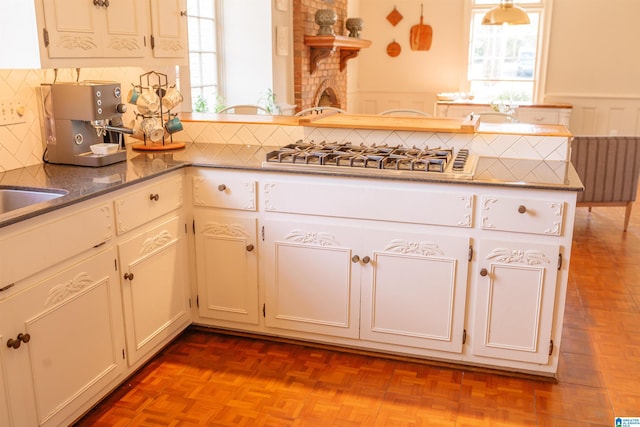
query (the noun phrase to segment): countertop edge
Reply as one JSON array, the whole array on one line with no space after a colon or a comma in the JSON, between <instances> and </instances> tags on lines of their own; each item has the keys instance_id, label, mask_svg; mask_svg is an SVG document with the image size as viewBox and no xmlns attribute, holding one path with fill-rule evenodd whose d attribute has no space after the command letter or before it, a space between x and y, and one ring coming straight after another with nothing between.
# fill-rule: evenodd
<instances>
[{"instance_id":1,"label":"countertop edge","mask_svg":"<svg viewBox=\"0 0 640 427\"><path fill-rule=\"evenodd\" d=\"M498 186L496 187L576 192L582 192L584 188L572 164L568 162L566 184L517 182L498 179L463 179L430 177L370 176L347 171L341 172L319 170L315 171L299 171L275 167L265 168L260 164L247 164L217 163L211 160L193 159L185 160L173 160L162 169L145 171L143 175L97 189L84 192L74 191L72 183L67 186L41 185L30 185L31 187L66 190L70 193L58 198L19 209L0 215L0 228L8 226L111 193L155 178L178 170L190 167L198 167L231 170L239 170L270 173L280 173L298 175L333 176L372 180L389 180L401 182L421 182L437 184L484 186ZM88 168L81 166L67 166L59 170L71 175L77 173L78 177L68 178L72 180L80 180L82 175L90 174L92 170L98 172L107 171L109 166L101 168ZM2 188L26 187L17 180L12 180L3 175L13 171L0 173L0 181ZM125 170L136 167L135 161L130 158L119 166ZM34 165L44 169L48 165Z\"/></svg>"}]
</instances>

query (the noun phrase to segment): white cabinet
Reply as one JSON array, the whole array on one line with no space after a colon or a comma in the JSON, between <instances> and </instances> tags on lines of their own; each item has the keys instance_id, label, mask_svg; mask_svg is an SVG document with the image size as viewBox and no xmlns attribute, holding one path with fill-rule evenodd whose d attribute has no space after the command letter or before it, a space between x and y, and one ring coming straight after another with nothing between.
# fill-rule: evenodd
<instances>
[{"instance_id":1,"label":"white cabinet","mask_svg":"<svg viewBox=\"0 0 640 427\"><path fill-rule=\"evenodd\" d=\"M188 53L187 33L186 0L151 0L151 45L154 58L186 58Z\"/></svg>"},{"instance_id":2,"label":"white cabinet","mask_svg":"<svg viewBox=\"0 0 640 427\"><path fill-rule=\"evenodd\" d=\"M50 275L50 270L38 276L38 280L21 286L24 290L0 303L0 357L4 371L11 415L10 426L55 426L67 424L123 379L126 366L120 291L116 267L116 252L111 248Z\"/></svg>"},{"instance_id":3,"label":"white cabinet","mask_svg":"<svg viewBox=\"0 0 640 427\"><path fill-rule=\"evenodd\" d=\"M187 253L187 228L182 209L184 175L180 172L156 179L114 198L116 226L118 233L122 235L118 245L121 273L128 360L130 366L136 365L150 356L191 322Z\"/></svg>"},{"instance_id":4,"label":"white cabinet","mask_svg":"<svg viewBox=\"0 0 640 427\"><path fill-rule=\"evenodd\" d=\"M468 237L459 237L418 230L414 227L403 231L389 229L382 230L366 230L365 234L367 262L369 266L363 271L360 338L368 340L413 347L460 353L463 347L470 243Z\"/></svg>"},{"instance_id":5,"label":"white cabinet","mask_svg":"<svg viewBox=\"0 0 640 427\"><path fill-rule=\"evenodd\" d=\"M258 277L258 255L256 201L256 181L249 174L206 170L195 170L191 178L192 201L194 208L194 220L197 290L198 323L213 325L228 325L232 322L248 325L258 325L260 321Z\"/></svg>"},{"instance_id":6,"label":"white cabinet","mask_svg":"<svg viewBox=\"0 0 640 427\"><path fill-rule=\"evenodd\" d=\"M118 247L121 265L122 297L126 331L128 359L129 365L134 365L190 324L190 315L186 256L187 252L184 219L176 216L121 243Z\"/></svg>"},{"instance_id":7,"label":"white cabinet","mask_svg":"<svg viewBox=\"0 0 640 427\"><path fill-rule=\"evenodd\" d=\"M199 211L194 214L195 226L195 245L198 292L198 316L208 323L215 323L208 320L222 320L257 325L259 321L257 239L256 235L257 219L250 217L242 217Z\"/></svg>"},{"instance_id":8,"label":"white cabinet","mask_svg":"<svg viewBox=\"0 0 640 427\"><path fill-rule=\"evenodd\" d=\"M8 402L8 395L5 384L5 376L6 378L4 360L0 356L0 425L5 426L11 426ZM5 341L4 337L0 334L0 344Z\"/></svg>"},{"instance_id":9,"label":"white cabinet","mask_svg":"<svg viewBox=\"0 0 640 427\"><path fill-rule=\"evenodd\" d=\"M103 57L112 58L141 58L145 56L145 35L147 27L148 6L144 0L48 0L43 2L44 14L44 36L49 58L84 58L88 57L99 58Z\"/></svg>"},{"instance_id":10,"label":"white cabinet","mask_svg":"<svg viewBox=\"0 0 640 427\"><path fill-rule=\"evenodd\" d=\"M558 244L542 244L524 241L517 242L511 241L484 239L480 241L477 257L479 270L474 303L475 315L473 319L473 355L541 364L549 363L553 326L559 251Z\"/></svg>"},{"instance_id":11,"label":"white cabinet","mask_svg":"<svg viewBox=\"0 0 640 427\"><path fill-rule=\"evenodd\" d=\"M543 124L562 125L569 127L572 109L571 105L544 106L536 105L526 105L514 108L513 116L520 122L534 124ZM438 102L435 109L437 117L463 118L468 116L472 113L480 113L489 111L493 111L491 105L487 104L455 104L443 102Z\"/></svg>"},{"instance_id":12,"label":"white cabinet","mask_svg":"<svg viewBox=\"0 0 640 427\"><path fill-rule=\"evenodd\" d=\"M359 333L360 289L360 277L363 271L360 265L361 229L354 227L339 226L322 222L304 222L297 219L283 220L270 220L263 223L265 237L261 250L264 271L266 326L274 328L358 339Z\"/></svg>"},{"instance_id":13,"label":"white cabinet","mask_svg":"<svg viewBox=\"0 0 640 427\"><path fill-rule=\"evenodd\" d=\"M15 0L0 2L0 15L10 17L0 29L0 37L13 40L8 49L0 58L0 68L65 68L90 67L140 66L142 59L148 67L152 65L171 66L186 64L188 60L186 0Z\"/></svg>"}]
</instances>

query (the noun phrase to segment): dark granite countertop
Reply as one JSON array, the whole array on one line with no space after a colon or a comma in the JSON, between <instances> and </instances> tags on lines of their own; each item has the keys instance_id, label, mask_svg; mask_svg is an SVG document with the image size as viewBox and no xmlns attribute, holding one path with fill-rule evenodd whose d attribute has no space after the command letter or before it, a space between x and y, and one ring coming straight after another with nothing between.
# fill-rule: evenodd
<instances>
[{"instance_id":1,"label":"dark granite countertop","mask_svg":"<svg viewBox=\"0 0 640 427\"><path fill-rule=\"evenodd\" d=\"M0 173L0 188L26 187L64 190L68 193L64 196L34 205L0 214L0 228L150 179L187 166L198 166L231 169L326 175L365 178L362 174L349 173L348 169L343 173L317 171L313 172L300 172L272 167L266 169L261 166L268 152L278 148L252 145L233 145L210 143L189 143L184 149L162 152L141 152L129 150L127 161L97 168L47 164L36 165ZM480 158L473 180L444 179L431 177L425 178L394 176L375 176L371 179L390 179L404 181L420 181L434 183L478 185L493 185L545 190L582 191L583 187L572 165L568 162L488 158Z\"/></svg>"}]
</instances>

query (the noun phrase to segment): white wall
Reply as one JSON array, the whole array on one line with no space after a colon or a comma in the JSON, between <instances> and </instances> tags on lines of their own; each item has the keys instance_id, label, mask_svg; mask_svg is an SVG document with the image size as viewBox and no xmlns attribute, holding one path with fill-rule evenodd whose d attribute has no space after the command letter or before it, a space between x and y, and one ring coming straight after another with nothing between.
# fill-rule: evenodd
<instances>
[{"instance_id":1,"label":"white wall","mask_svg":"<svg viewBox=\"0 0 640 427\"><path fill-rule=\"evenodd\" d=\"M543 103L569 103L574 106L570 129L574 134L599 134L640 135L640 58L634 45L640 40L640 27L637 22L640 12L640 0L554 0L553 5L546 85L543 89ZM356 89L349 88L353 101L350 105L351 112L373 113L398 106L424 109L433 113L436 93L460 90L466 64L465 33L468 25L464 13L466 0L358 0L360 14L366 24L362 37L373 41L372 47L361 50L357 63ZM410 51L408 41L410 28L419 22L420 4L424 4L424 23L433 27L433 42L430 51ZM385 18L395 5L404 18L395 28ZM395 39L402 47L402 53L396 58L387 57L386 46Z\"/></svg>"}]
</instances>

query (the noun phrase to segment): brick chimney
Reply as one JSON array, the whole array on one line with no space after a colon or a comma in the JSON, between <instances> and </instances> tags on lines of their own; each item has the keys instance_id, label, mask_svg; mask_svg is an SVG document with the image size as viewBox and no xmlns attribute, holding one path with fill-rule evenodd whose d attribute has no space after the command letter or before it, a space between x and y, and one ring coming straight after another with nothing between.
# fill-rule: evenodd
<instances>
[{"instance_id":1,"label":"brick chimney","mask_svg":"<svg viewBox=\"0 0 640 427\"><path fill-rule=\"evenodd\" d=\"M315 23L315 12L320 9L335 9L337 16L337 21L333 27L336 35L347 35L348 31L344 28L347 17L347 0L303 0L293 2L294 54L294 94L297 111L312 107L324 105L347 109L347 81L346 70L340 72L340 59L337 52L332 53L330 57L321 60L313 74L310 73L310 48L304 44L304 35L316 35L319 27Z\"/></svg>"}]
</instances>

